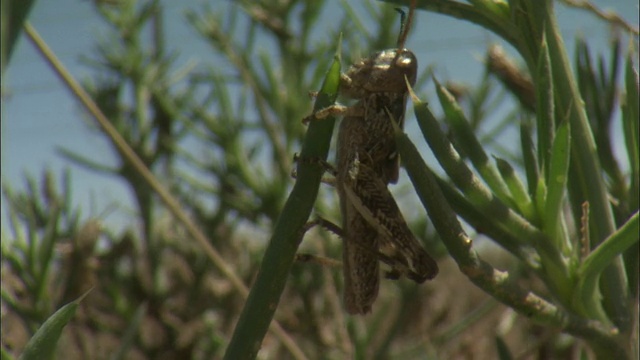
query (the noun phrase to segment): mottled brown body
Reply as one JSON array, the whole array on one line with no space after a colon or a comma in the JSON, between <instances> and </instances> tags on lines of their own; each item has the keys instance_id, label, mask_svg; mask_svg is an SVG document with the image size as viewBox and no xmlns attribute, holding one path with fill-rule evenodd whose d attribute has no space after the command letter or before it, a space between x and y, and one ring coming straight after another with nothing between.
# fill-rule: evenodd
<instances>
[{"instance_id":1,"label":"mottled brown body","mask_svg":"<svg viewBox=\"0 0 640 360\"><path fill-rule=\"evenodd\" d=\"M434 277L438 271L437 263L430 257L411 232L387 187L388 184L397 182L399 174L399 160L395 142L393 120L402 128L408 94L407 83L415 84L417 73L417 60L412 52L399 46L399 48L379 52L351 66L347 72L341 76L340 94L358 101L352 106L335 105L317 112L310 117L318 119L331 115L344 115L339 129L337 145L336 182L343 219L342 230L344 240L343 265L345 283L344 300L347 311L352 314L367 314L378 296L379 282L379 260L387 263L392 268L387 277L396 279L405 276L419 283ZM401 34L401 40L407 34Z\"/></svg>"},{"instance_id":2,"label":"mottled brown body","mask_svg":"<svg viewBox=\"0 0 640 360\"><path fill-rule=\"evenodd\" d=\"M345 286L344 300L347 311L353 314L368 313L377 296L379 285L379 262L381 258L391 266L390 276L397 278L404 275L420 283L437 274L437 266L411 233L387 187L389 183L397 182L399 174L399 159L396 148L392 121L397 121L399 126L403 126L405 109L408 95L405 77L412 85L416 82L417 60L411 51L403 49L382 51L353 66L342 77L341 88L342 94L360 100L355 104L343 111L345 115L340 126L338 138L336 186L338 190L343 218L342 224L345 240L343 259Z\"/></svg>"}]
</instances>

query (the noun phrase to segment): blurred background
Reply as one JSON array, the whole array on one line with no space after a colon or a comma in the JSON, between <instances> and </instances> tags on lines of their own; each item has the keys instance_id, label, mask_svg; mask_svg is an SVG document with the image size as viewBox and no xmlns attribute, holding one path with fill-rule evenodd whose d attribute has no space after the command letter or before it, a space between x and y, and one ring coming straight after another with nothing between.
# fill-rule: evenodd
<instances>
[{"instance_id":1,"label":"blurred background","mask_svg":"<svg viewBox=\"0 0 640 360\"><path fill-rule=\"evenodd\" d=\"M127 1L61 1L37 1L27 19L71 73L87 89L109 119L205 233L245 284L251 284L274 224L295 180L289 176L306 129L300 120L311 112L313 101L307 93L319 89L342 32L343 67L375 50L394 47L400 21L392 5L371 1ZM56 309L95 287L64 334L57 351L60 358L200 359L221 357L243 303L242 296L183 230L66 88L23 33L2 76L2 159L3 349L17 355L38 326ZM472 285L450 260L414 194L403 171L400 182L392 190L414 233L442 260L440 277L433 284L417 287L411 283L384 281L374 313L366 319L344 317L341 302L341 269L312 262L296 262L275 318L300 348L320 358L441 358L497 358L496 331L519 358L569 358L576 355L574 339L526 321ZM421 74L415 90L442 117L431 75L443 82L463 105L480 139L491 154L510 160L521 173L518 120L528 116L519 100L505 89L487 65L490 51L522 70L524 66L510 45L478 26L431 12L418 11L407 44L418 58ZM610 66L613 38L624 48L634 38L588 11L557 2L558 21L572 62L580 38L594 57L602 56L604 68ZM340 260L341 240L323 231L312 230L302 243L301 252ZM590 4L615 14L638 29L638 2L629 0L596 0ZM335 190L322 186L315 212L340 223ZM280 336L271 334L264 340L260 358L296 358ZM437 167L411 113L404 128L431 166ZM514 269L513 259L487 242L486 255L496 267ZM620 127L612 127L614 154L625 154Z\"/></svg>"}]
</instances>

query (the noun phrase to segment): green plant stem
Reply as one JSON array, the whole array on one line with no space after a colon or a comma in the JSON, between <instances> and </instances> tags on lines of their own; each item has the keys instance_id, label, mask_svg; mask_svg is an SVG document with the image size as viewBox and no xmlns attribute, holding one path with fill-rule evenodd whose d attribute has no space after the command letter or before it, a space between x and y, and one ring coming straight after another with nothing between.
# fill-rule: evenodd
<instances>
[{"instance_id":1,"label":"green plant stem","mask_svg":"<svg viewBox=\"0 0 640 360\"><path fill-rule=\"evenodd\" d=\"M521 314L537 322L561 329L589 341L597 355L603 358L627 359L627 355L624 349L620 347L612 336L616 333L615 328L608 327L597 321L582 319L562 310L532 292L527 291L516 285L507 272L498 271L482 260L472 247L472 241L465 233L441 191L432 172L426 165L415 147L404 133L396 126L396 139L399 150L410 178L428 214L449 252L458 264L462 272L476 285L503 303L513 308ZM417 113L417 108L424 104L417 104L415 108Z\"/></svg>"},{"instance_id":2,"label":"green plant stem","mask_svg":"<svg viewBox=\"0 0 640 360\"><path fill-rule=\"evenodd\" d=\"M311 123L300 154L298 177L277 222L255 281L241 314L226 352L224 358L230 360L255 358L277 307L299 244L304 234L304 227L314 206L324 169L318 165L304 159L327 159L334 122L333 117L319 121L315 121ZM317 111L332 104L337 96L340 76L340 59L338 51L313 110Z\"/></svg>"}]
</instances>

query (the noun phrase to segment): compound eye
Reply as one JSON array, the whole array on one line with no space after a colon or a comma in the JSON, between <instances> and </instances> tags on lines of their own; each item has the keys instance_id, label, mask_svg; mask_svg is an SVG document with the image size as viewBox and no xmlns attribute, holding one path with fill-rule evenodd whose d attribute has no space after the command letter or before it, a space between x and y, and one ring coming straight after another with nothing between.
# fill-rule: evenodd
<instances>
[{"instance_id":1,"label":"compound eye","mask_svg":"<svg viewBox=\"0 0 640 360\"><path fill-rule=\"evenodd\" d=\"M402 68L408 68L415 67L416 60L414 55L409 51L405 50L400 53L395 62L395 66Z\"/></svg>"},{"instance_id":2,"label":"compound eye","mask_svg":"<svg viewBox=\"0 0 640 360\"><path fill-rule=\"evenodd\" d=\"M413 59L409 57L403 56L402 56L397 60L396 65L399 67L409 67L412 65L413 61Z\"/></svg>"}]
</instances>

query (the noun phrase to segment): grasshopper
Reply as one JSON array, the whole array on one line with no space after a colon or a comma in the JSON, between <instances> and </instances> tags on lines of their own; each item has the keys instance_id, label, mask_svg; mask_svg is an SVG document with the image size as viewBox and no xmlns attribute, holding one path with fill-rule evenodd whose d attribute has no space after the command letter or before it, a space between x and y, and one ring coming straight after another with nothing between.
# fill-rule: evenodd
<instances>
[{"instance_id":1,"label":"grasshopper","mask_svg":"<svg viewBox=\"0 0 640 360\"><path fill-rule=\"evenodd\" d=\"M365 314L371 311L371 307L378 295L379 283L379 260L387 263L391 268L386 277L396 279L404 276L418 283L431 279L438 273L438 266L411 232L387 186L397 182L399 174L399 156L396 150L392 120L402 128L408 94L407 81L414 86L417 75L417 58L404 45L411 23L415 6L413 0L406 23L402 11L401 28L396 48L377 52L352 65L346 73L341 74L340 93L357 101L353 106L346 106L337 104L318 111L307 117L305 121L325 118L330 115L339 115L343 116L338 132L336 168L332 170L335 176L335 183L339 196L343 221L341 234L344 240L343 267L345 284L344 301L347 312L351 314Z\"/></svg>"}]
</instances>

